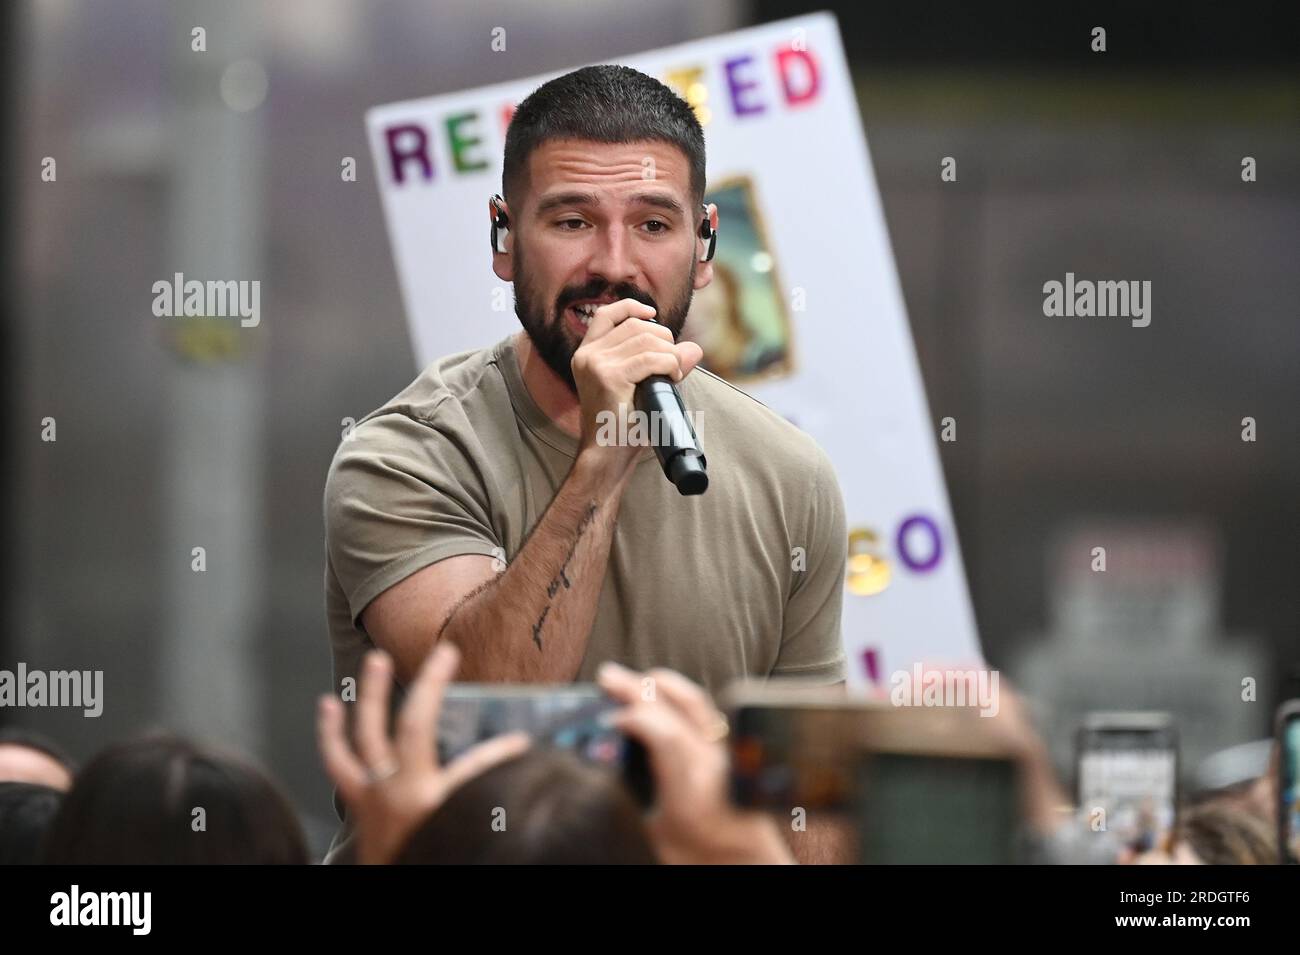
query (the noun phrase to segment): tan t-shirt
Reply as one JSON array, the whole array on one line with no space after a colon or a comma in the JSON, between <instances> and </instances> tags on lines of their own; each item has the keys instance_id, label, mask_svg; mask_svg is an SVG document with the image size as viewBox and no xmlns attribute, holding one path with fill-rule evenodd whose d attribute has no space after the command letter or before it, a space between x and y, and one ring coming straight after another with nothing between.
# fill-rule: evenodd
<instances>
[{"instance_id":1,"label":"tan t-shirt","mask_svg":"<svg viewBox=\"0 0 1300 955\"><path fill-rule=\"evenodd\" d=\"M668 666L715 692L734 678L771 676L831 684L846 676L840 628L847 541L843 503L830 460L810 437L742 391L699 368L678 386L708 461L710 483L705 495L683 498L666 479L652 450L646 449L623 493L597 612L577 679L590 682L600 662L611 659L637 669ZM336 451L325 488L326 597L336 690L358 675L361 658L373 645L359 619L372 599L416 571L453 555L480 554L512 560L571 468L579 442L558 429L535 404L522 381L512 335L493 347L446 357L432 364L402 392L360 421ZM341 861L352 857L352 829L346 818L325 861ZM531 627L516 634L482 634L482 639L515 639L532 644ZM547 640L580 639L580 635L548 634Z\"/></svg>"},{"instance_id":2,"label":"tan t-shirt","mask_svg":"<svg viewBox=\"0 0 1300 955\"><path fill-rule=\"evenodd\" d=\"M840 629L847 540L842 496L829 458L810 437L749 395L699 368L678 385L707 459L710 483L703 496L681 496L665 477L652 449L646 448L623 494L595 619L577 679L591 681L600 662L611 659L633 668L671 667L714 692L735 678L781 676L831 684L846 676ZM373 645L359 620L373 598L419 569L451 556L476 553L512 560L567 475L579 444L547 418L525 389L512 336L491 347L437 360L400 394L361 420L338 448L328 474L324 500L327 558L326 599L336 687L357 674L361 657ZM517 634L482 634L482 639L532 641L530 627ZM550 641L583 637L550 633Z\"/></svg>"}]
</instances>

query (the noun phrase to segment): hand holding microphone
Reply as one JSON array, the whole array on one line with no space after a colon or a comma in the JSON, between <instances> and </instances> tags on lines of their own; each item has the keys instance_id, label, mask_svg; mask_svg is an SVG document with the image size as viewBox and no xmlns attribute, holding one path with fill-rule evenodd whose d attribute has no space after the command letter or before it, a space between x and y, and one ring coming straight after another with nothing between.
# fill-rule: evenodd
<instances>
[{"instance_id":1,"label":"hand holding microphone","mask_svg":"<svg viewBox=\"0 0 1300 955\"><path fill-rule=\"evenodd\" d=\"M582 452L616 460L623 474L629 472L643 445L609 444L601 440L602 426L611 421L622 422L632 407L648 415L652 442L657 436L656 451L666 475L682 494L701 494L707 486L706 462L675 386L689 374L703 358L702 348L692 342L675 343L670 330L654 322L655 309L629 297L597 308L571 364L582 409Z\"/></svg>"}]
</instances>

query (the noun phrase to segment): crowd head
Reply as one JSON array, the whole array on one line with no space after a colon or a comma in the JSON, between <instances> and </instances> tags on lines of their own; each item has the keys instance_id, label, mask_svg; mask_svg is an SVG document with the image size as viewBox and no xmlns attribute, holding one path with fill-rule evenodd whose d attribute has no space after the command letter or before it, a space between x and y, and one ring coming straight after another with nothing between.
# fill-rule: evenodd
<instances>
[{"instance_id":1,"label":"crowd head","mask_svg":"<svg viewBox=\"0 0 1300 955\"><path fill-rule=\"evenodd\" d=\"M617 705L609 724L645 748L654 788L654 806L647 811L612 770L514 733L487 739L443 764L435 738L443 699L456 673L460 655L452 645L439 645L427 658L390 727L391 658L378 650L367 656L351 721L342 700L323 696L317 715L318 745L325 770L346 807L352 838L333 861L387 864L532 864L785 863L796 861L791 839L767 813L737 808L730 798L726 719L703 689L671 670L636 672L608 663L599 670L598 684ZM237 754L156 732L108 747L79 769L55 743L28 732L0 733L0 863L101 864L303 864L312 860L302 828L289 801L266 773ZM1023 824L1056 847L1044 860L1202 864L1267 864L1278 861L1272 781L1264 777L1189 800L1183 807L1170 845L1147 853L1116 852L1104 857L1078 839L1045 753L1014 693L1008 691L995 728L1020 761ZM642 695L647 677L657 686L653 700Z\"/></svg>"}]
</instances>

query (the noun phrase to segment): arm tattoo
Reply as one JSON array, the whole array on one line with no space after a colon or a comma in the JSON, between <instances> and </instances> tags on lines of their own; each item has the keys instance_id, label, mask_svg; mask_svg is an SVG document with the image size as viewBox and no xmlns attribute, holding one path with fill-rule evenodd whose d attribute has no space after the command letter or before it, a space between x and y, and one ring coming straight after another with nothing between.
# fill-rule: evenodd
<instances>
[{"instance_id":1,"label":"arm tattoo","mask_svg":"<svg viewBox=\"0 0 1300 955\"><path fill-rule=\"evenodd\" d=\"M435 643L441 640L443 634L458 611L471 600L486 590L496 582L490 578L477 586L458 601L447 615L439 629L435 639Z\"/></svg>"},{"instance_id":2,"label":"arm tattoo","mask_svg":"<svg viewBox=\"0 0 1300 955\"><path fill-rule=\"evenodd\" d=\"M547 587L548 601L533 629L533 639L540 652L542 648L541 631L551 606L551 602L562 585L566 589L571 588L571 582L566 572L569 564L575 552L578 543L593 519L597 510L597 505L593 503L589 505L578 525L574 539L558 572Z\"/></svg>"}]
</instances>

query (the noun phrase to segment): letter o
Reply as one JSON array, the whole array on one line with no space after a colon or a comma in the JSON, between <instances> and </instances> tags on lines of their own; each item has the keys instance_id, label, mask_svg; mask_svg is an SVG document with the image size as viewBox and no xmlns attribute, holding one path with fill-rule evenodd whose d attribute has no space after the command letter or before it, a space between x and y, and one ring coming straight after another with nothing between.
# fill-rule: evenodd
<instances>
[{"instance_id":1,"label":"letter o","mask_svg":"<svg viewBox=\"0 0 1300 955\"><path fill-rule=\"evenodd\" d=\"M939 530L932 520L922 515L914 515L904 520L897 533L896 546L900 559L911 571L922 572L929 571L936 567L942 557L942 542ZM933 542L931 553L923 560L916 560L908 551L906 542L908 533L913 527L920 527L927 530Z\"/></svg>"}]
</instances>

